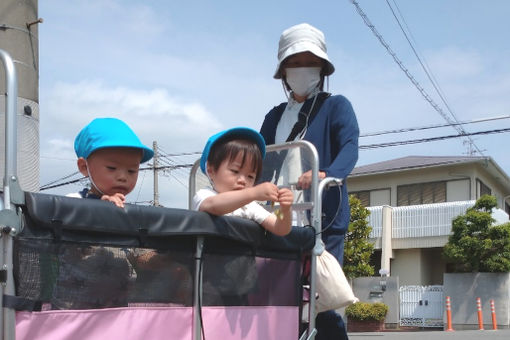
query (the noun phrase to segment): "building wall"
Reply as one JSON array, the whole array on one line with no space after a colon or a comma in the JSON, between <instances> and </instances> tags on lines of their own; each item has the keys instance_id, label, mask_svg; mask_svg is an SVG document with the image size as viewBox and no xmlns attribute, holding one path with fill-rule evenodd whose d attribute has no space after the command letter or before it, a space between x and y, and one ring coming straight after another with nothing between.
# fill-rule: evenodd
<instances>
[{"instance_id":1,"label":"building wall","mask_svg":"<svg viewBox=\"0 0 510 340\"><path fill-rule=\"evenodd\" d=\"M503 178L494 176L495 171L493 166L474 163L469 164L451 165L401 171L397 171L381 174L358 176L353 176L349 177L348 187L350 192L361 191L370 191L370 206L386 205L397 206L397 186L403 185L441 181L447 181L447 192L446 199L448 202L469 200L475 200L480 197L477 191L476 179L480 180L491 189L492 193L497 199L499 208L504 209L504 203L503 198L506 192L502 184Z\"/></svg>"},{"instance_id":2,"label":"building wall","mask_svg":"<svg viewBox=\"0 0 510 340\"><path fill-rule=\"evenodd\" d=\"M398 324L399 320L399 288L401 284L398 276L394 276L390 277L383 278L379 277L363 277L352 279L352 288L355 295L357 297L363 302L382 302L388 305L389 310L385 320L385 324ZM381 285L382 280L386 284L386 288L383 292Z\"/></svg>"},{"instance_id":3,"label":"building wall","mask_svg":"<svg viewBox=\"0 0 510 340\"><path fill-rule=\"evenodd\" d=\"M370 200L371 206L377 206L390 205L391 201L391 189L387 188L389 189L372 190L370 193Z\"/></svg>"},{"instance_id":4,"label":"building wall","mask_svg":"<svg viewBox=\"0 0 510 340\"><path fill-rule=\"evenodd\" d=\"M463 180L456 180L447 182L447 202L465 201L470 200L470 179L465 179Z\"/></svg>"},{"instance_id":5,"label":"building wall","mask_svg":"<svg viewBox=\"0 0 510 340\"><path fill-rule=\"evenodd\" d=\"M446 267L446 263L442 256L442 252L443 248L427 248L423 249L422 248L423 267L427 269L427 274L424 282L420 283L422 285L443 285L443 275L445 271Z\"/></svg>"},{"instance_id":6,"label":"building wall","mask_svg":"<svg viewBox=\"0 0 510 340\"><path fill-rule=\"evenodd\" d=\"M398 276L400 285L416 285L421 284L422 278L422 268L421 253L420 249L400 249L393 251L394 258L391 261L391 276L394 277Z\"/></svg>"},{"instance_id":7,"label":"building wall","mask_svg":"<svg viewBox=\"0 0 510 340\"><path fill-rule=\"evenodd\" d=\"M485 329L491 329L491 314L490 299L495 300L495 309L497 317L498 328L509 328L510 324L510 273L449 273L444 275L444 296L450 296L451 300L452 322L455 329L477 329L478 321L476 303L476 298L480 296L482 304L482 311Z\"/></svg>"},{"instance_id":8,"label":"building wall","mask_svg":"<svg viewBox=\"0 0 510 340\"><path fill-rule=\"evenodd\" d=\"M441 255L442 248L426 248L420 249L416 248L414 249L396 249L393 251L394 257L391 261L391 276L393 277L398 276L401 285L441 285L443 282L443 275L446 265Z\"/></svg>"}]
</instances>

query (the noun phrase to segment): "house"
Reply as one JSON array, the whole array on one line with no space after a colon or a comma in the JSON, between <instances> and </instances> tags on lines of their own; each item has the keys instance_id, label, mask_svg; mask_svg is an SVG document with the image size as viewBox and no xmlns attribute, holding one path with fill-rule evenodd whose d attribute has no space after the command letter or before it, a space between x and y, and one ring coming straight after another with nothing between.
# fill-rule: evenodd
<instances>
[{"instance_id":1,"label":"house","mask_svg":"<svg viewBox=\"0 0 510 340\"><path fill-rule=\"evenodd\" d=\"M507 223L510 210L510 178L492 158L483 156L476 157L464 156L409 156L387 161L361 166L354 169L348 180L349 193L358 197L371 212L370 224L373 228L371 235L375 244L374 263L377 271L381 268L388 270L391 276L398 276L400 285L441 285L443 281L443 273L448 272L448 266L442 258L442 248L446 243L451 232L451 220L462 213L484 194L491 194L497 198L498 209L493 215L499 223Z\"/></svg>"}]
</instances>

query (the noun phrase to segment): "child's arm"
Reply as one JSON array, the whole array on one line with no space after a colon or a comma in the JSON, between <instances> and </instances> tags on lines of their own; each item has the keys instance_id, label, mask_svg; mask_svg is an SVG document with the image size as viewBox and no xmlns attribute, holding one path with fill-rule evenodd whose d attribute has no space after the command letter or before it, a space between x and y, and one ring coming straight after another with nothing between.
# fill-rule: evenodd
<instances>
[{"instance_id":1,"label":"child's arm","mask_svg":"<svg viewBox=\"0 0 510 340\"><path fill-rule=\"evenodd\" d=\"M277 201L280 203L280 212L277 217L274 213L270 215L263 221L261 225L267 230L277 235L282 236L286 235L290 232L291 228L292 218L291 206L293 202L293 192L287 188L281 188L278 192L278 197Z\"/></svg>"},{"instance_id":2,"label":"child's arm","mask_svg":"<svg viewBox=\"0 0 510 340\"><path fill-rule=\"evenodd\" d=\"M208 197L200 204L199 211L202 211L210 213L214 215L224 215L244 206L253 201L278 201L278 187L274 184L269 182L265 182L258 185L239 190L235 190L219 193L216 195Z\"/></svg>"},{"instance_id":3,"label":"child's arm","mask_svg":"<svg viewBox=\"0 0 510 340\"><path fill-rule=\"evenodd\" d=\"M118 207L123 208L124 206L125 200L126 200L124 195L120 193L116 193L116 194L110 196L108 195L103 195L101 198L101 200L109 201L113 203Z\"/></svg>"}]
</instances>

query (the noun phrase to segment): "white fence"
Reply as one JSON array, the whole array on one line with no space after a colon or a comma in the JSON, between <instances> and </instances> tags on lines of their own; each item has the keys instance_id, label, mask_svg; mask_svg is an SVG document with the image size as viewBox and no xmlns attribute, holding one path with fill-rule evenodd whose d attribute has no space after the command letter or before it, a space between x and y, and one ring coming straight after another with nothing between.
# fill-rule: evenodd
<instances>
[{"instance_id":1,"label":"white fence","mask_svg":"<svg viewBox=\"0 0 510 340\"><path fill-rule=\"evenodd\" d=\"M462 202L457 202L441 203L422 205L405 206L393 208L392 213L392 238L408 238L419 237L440 236L451 235L452 220L458 216L465 213L468 208L473 206L476 201L464 201Z\"/></svg>"},{"instance_id":2,"label":"white fence","mask_svg":"<svg viewBox=\"0 0 510 340\"><path fill-rule=\"evenodd\" d=\"M402 286L399 288L400 300L400 326L429 327L443 327L444 300L443 293L443 286L437 285L432 286Z\"/></svg>"},{"instance_id":3,"label":"white fence","mask_svg":"<svg viewBox=\"0 0 510 340\"><path fill-rule=\"evenodd\" d=\"M445 236L451 233L452 220L456 217L465 213L468 208L473 206L476 201L462 201L460 202L453 202L430 204L395 207L391 207L392 221L392 238L409 238L435 236ZM373 227L370 237L375 238L381 237L383 225L382 210L382 206L370 207L368 209L371 213L369 217L369 225Z\"/></svg>"},{"instance_id":4,"label":"white fence","mask_svg":"<svg viewBox=\"0 0 510 340\"><path fill-rule=\"evenodd\" d=\"M370 234L370 238L378 238L382 236L383 221L382 216L382 206L377 206L375 207L370 207L366 208L370 211L369 220L369 224L372 228L372 230Z\"/></svg>"}]
</instances>

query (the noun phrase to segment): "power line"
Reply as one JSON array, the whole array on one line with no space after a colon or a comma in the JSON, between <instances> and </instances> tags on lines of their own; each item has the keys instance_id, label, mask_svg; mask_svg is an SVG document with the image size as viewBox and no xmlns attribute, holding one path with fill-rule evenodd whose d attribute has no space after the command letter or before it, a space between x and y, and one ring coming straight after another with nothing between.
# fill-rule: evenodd
<instances>
[{"instance_id":1,"label":"power line","mask_svg":"<svg viewBox=\"0 0 510 340\"><path fill-rule=\"evenodd\" d=\"M451 135L427 138L390 142L362 145L358 146L360 150L368 150L389 147L406 145L424 143L469 136L480 135L496 134L510 132L510 128L506 128L502 129L496 129L455 135ZM77 171L75 173L65 176L60 179L51 182L40 187L40 191L42 191L67 185L76 183L87 179L87 177L83 177L76 179L67 181L63 183L55 184L56 183L77 174ZM177 164L161 166L156 167L156 170L174 170L181 171L181 176L189 175L187 172L182 172L185 169L190 169L195 164L191 163L186 163L184 164ZM185 187L187 187L177 176L170 173L169 175ZM146 167L140 168L140 171L154 171L154 167ZM509 118L507 117L496 117L495 119Z\"/></svg>"},{"instance_id":2,"label":"power line","mask_svg":"<svg viewBox=\"0 0 510 340\"><path fill-rule=\"evenodd\" d=\"M83 176L77 179L67 181L63 183L53 184L73 176L80 172L74 172L74 173L63 177L41 186L39 190L42 191L62 186L76 183L83 180L85 180L88 178ZM194 165L191 163L186 164L178 164L167 166L162 166L156 167L156 170L172 170L184 168L190 168ZM139 171L149 171L147 170L153 171L155 167L144 167L139 169Z\"/></svg>"},{"instance_id":3,"label":"power line","mask_svg":"<svg viewBox=\"0 0 510 340\"><path fill-rule=\"evenodd\" d=\"M351 0L352 4L356 7L356 10L366 24L391 56L400 68L425 99L446 121L459 132L460 135L465 135L469 140L475 147L479 153L483 155L483 154L469 137L469 134L466 134L463 128L459 125L455 125L449 116L444 113L444 112L419 83L405 66L381 35L361 8L359 4L356 0ZM456 117L453 114L453 116L456 121Z\"/></svg>"},{"instance_id":4,"label":"power line","mask_svg":"<svg viewBox=\"0 0 510 340\"><path fill-rule=\"evenodd\" d=\"M360 134L360 137L369 137L383 135L387 134L402 133L414 131L424 130L436 128L447 127L451 126L451 124L435 124L433 125L425 126L408 128L389 130L370 133ZM460 124L464 125L477 123L496 120L505 119L510 119L510 114L505 116L500 116L487 118L477 119L469 121L454 123L456 125Z\"/></svg>"},{"instance_id":5,"label":"power line","mask_svg":"<svg viewBox=\"0 0 510 340\"><path fill-rule=\"evenodd\" d=\"M409 140L390 142L373 144L365 145L360 145L359 148L361 150L380 148L395 146L414 144L430 142L468 136L481 135L486 135L490 134L510 132L510 128L506 128L504 129L500 129L484 131L455 135L442 136L436 137Z\"/></svg>"},{"instance_id":6,"label":"power line","mask_svg":"<svg viewBox=\"0 0 510 340\"><path fill-rule=\"evenodd\" d=\"M48 183L42 187L51 186L53 184L66 179L76 175L80 173L79 171L75 171L77 172L73 172L73 173L68 175L61 178Z\"/></svg>"},{"instance_id":7,"label":"power line","mask_svg":"<svg viewBox=\"0 0 510 340\"><path fill-rule=\"evenodd\" d=\"M455 120L457 120L454 114L446 100L444 95L430 69L422 59L418 53L417 49L414 46L395 13L391 5L388 0L385 0L399 26L407 41L413 52L431 83L448 110ZM393 0L394 5L403 21L413 41L415 40L408 25L403 16L395 0Z\"/></svg>"},{"instance_id":8,"label":"power line","mask_svg":"<svg viewBox=\"0 0 510 340\"><path fill-rule=\"evenodd\" d=\"M81 178L68 181L63 183L55 184L52 185L49 183L42 186L41 186L39 190L42 191L67 185L76 183L86 178L87 177L81 177ZM52 182L50 183L56 183L63 179L59 179ZM69 176L69 175L65 177L64 178L70 177Z\"/></svg>"}]
</instances>

